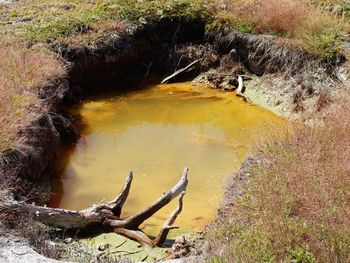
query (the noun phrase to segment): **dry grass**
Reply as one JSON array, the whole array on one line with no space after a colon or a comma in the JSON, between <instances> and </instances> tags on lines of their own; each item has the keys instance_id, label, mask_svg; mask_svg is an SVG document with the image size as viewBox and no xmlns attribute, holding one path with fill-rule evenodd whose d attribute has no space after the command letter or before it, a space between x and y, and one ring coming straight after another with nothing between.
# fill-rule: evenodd
<instances>
[{"instance_id":1,"label":"dry grass","mask_svg":"<svg viewBox=\"0 0 350 263\"><path fill-rule=\"evenodd\" d=\"M31 0L26 0L9 5L0 4L0 132L0 153L8 149L14 148L23 142L24 138L16 136L21 129L30 125L39 112L43 112L45 103L37 97L40 90L52 84L59 78L65 75L65 67L63 62L51 52L43 47L52 47L53 42L57 41L79 33L83 36L85 32L93 24L103 20L108 20L107 16L116 9L112 4L116 1L104 0L88 1L77 0L73 1L55 0L51 1ZM95 31L102 32L103 30L92 28L94 32L94 40L98 41L99 36ZM42 42L41 48L30 48L31 44ZM83 40L90 41L91 37L82 38L77 45L83 46Z\"/></svg>"},{"instance_id":2,"label":"dry grass","mask_svg":"<svg viewBox=\"0 0 350 263\"><path fill-rule=\"evenodd\" d=\"M217 15L219 23L222 19L227 27L227 20L235 28L241 31L276 35L283 36L296 40L303 47L313 53L323 58L328 59L340 54L342 50L343 37L349 29L349 24L345 17L340 14L329 11L325 6L329 6L341 5L343 1L333 1L285 0L223 0L221 8L217 8Z\"/></svg>"},{"instance_id":3,"label":"dry grass","mask_svg":"<svg viewBox=\"0 0 350 263\"><path fill-rule=\"evenodd\" d=\"M20 138L16 138L16 133L22 128L26 127L32 122L40 108L43 107L43 103L38 98L38 94L41 88L49 85L58 78L65 74L65 68L62 62L46 50L39 50L29 49L20 45L8 45L4 43L0 45L0 138L0 152L14 147L20 143Z\"/></svg>"},{"instance_id":4,"label":"dry grass","mask_svg":"<svg viewBox=\"0 0 350 263\"><path fill-rule=\"evenodd\" d=\"M251 180L246 184L244 196L236 200L230 216L230 222L221 223L211 234L211 244L213 248L225 247L221 256L214 256L208 261L213 262L342 262L350 262L350 139L350 121L349 106L339 107L339 114L327 117L323 127L310 128L306 127L297 127L292 136L287 136L276 142L265 145L262 153L268 162L253 170Z\"/></svg>"},{"instance_id":5,"label":"dry grass","mask_svg":"<svg viewBox=\"0 0 350 263\"><path fill-rule=\"evenodd\" d=\"M240 0L236 1L228 1L228 7L227 11L250 24L252 24L256 32L261 33L270 32L272 33L292 36L305 20L308 14L306 7L303 3L297 1L283 0L253 1Z\"/></svg>"}]
</instances>

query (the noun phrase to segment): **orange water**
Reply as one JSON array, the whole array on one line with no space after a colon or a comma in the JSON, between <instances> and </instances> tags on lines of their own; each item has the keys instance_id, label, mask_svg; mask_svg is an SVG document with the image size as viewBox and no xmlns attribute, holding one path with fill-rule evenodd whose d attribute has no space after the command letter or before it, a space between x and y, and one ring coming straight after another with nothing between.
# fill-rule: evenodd
<instances>
[{"instance_id":1,"label":"orange water","mask_svg":"<svg viewBox=\"0 0 350 263\"><path fill-rule=\"evenodd\" d=\"M141 90L130 92L122 95L110 94L106 97L85 101L69 109L70 113L81 115L81 123L77 127L82 136L74 147L63 150L57 164L57 174L53 180L55 196L50 205L70 209L82 209L96 202L113 199L120 190L129 171L134 171L134 179L128 200L125 205L122 215L126 217L140 210L173 186L180 179L184 166L190 168L188 189L184 201L184 208L176 223L180 228L176 233L198 230L213 219L222 199L225 179L234 171L238 169L241 163L248 156L251 141L268 136L266 131L279 127L282 122L280 118L265 109L245 103L233 93L228 93L199 86L192 86L188 83L163 85L150 85ZM142 226L147 234L156 234L168 216L177 204L176 200L156 214Z\"/></svg>"}]
</instances>

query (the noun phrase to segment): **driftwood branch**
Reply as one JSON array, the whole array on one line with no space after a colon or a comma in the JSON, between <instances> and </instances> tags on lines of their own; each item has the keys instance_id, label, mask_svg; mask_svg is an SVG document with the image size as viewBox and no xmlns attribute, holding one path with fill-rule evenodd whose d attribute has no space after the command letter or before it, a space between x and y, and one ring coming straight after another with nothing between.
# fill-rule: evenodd
<instances>
[{"instance_id":1,"label":"driftwood branch","mask_svg":"<svg viewBox=\"0 0 350 263\"><path fill-rule=\"evenodd\" d=\"M162 84L166 83L180 75L193 69L192 68L192 67L200 62L203 59L199 59L197 60L196 60L185 67L178 70L169 76L162 80L161 84Z\"/></svg>"},{"instance_id":2,"label":"driftwood branch","mask_svg":"<svg viewBox=\"0 0 350 263\"><path fill-rule=\"evenodd\" d=\"M116 198L108 203L93 205L81 211L77 211L54 208L44 207L26 203L13 201L11 204L11 209L24 210L34 215L36 220L55 227L66 229L77 229L81 230L100 225L107 231L114 232L136 240L141 243L153 246L161 246L164 242L170 230L176 228L173 224L182 210L183 204L183 199L188 183L188 173L189 169L185 168L183 175L178 183L166 193L165 193L158 199L141 211L133 215L126 219L120 217L123 206L129 194L134 173L130 172L121 191ZM146 234L139 230L139 226L146 220L159 210L165 206L178 195L179 197L179 203L178 207L170 216L162 228L158 236L155 240L151 240Z\"/></svg>"},{"instance_id":3,"label":"driftwood branch","mask_svg":"<svg viewBox=\"0 0 350 263\"><path fill-rule=\"evenodd\" d=\"M179 227L173 225L177 217L181 212L183 207L183 198L185 194L185 191L183 191L180 195L177 209L171 214L166 222L163 226L158 236L154 241L154 245L158 246L159 245L163 244L166 239L167 236L171 229L174 229Z\"/></svg>"},{"instance_id":4,"label":"driftwood branch","mask_svg":"<svg viewBox=\"0 0 350 263\"><path fill-rule=\"evenodd\" d=\"M132 216L125 220L125 227L128 228L133 229L137 229L145 220L149 218L155 213L170 202L173 199L186 189L188 182L187 178L189 169L185 168L181 179L170 191L166 193L153 203L135 215Z\"/></svg>"},{"instance_id":5,"label":"driftwood branch","mask_svg":"<svg viewBox=\"0 0 350 263\"><path fill-rule=\"evenodd\" d=\"M106 206L111 210L114 216L120 217L121 211L124 204L128 197L131 186L131 184L133 179L133 175L132 171L131 171L128 176L122 189L118 196Z\"/></svg>"},{"instance_id":6,"label":"driftwood branch","mask_svg":"<svg viewBox=\"0 0 350 263\"><path fill-rule=\"evenodd\" d=\"M237 95L242 95L245 91L245 87L244 82L242 76L239 75L238 78L238 82Z\"/></svg>"},{"instance_id":7,"label":"driftwood branch","mask_svg":"<svg viewBox=\"0 0 350 263\"><path fill-rule=\"evenodd\" d=\"M166 222L161 229L160 232L156 238L156 239L152 240L143 232L140 230L132 230L124 228L115 228L114 231L115 232L130 238L136 240L141 243L146 244L150 246L161 246L164 242L165 241L167 236L171 229L175 229L179 227L177 226L172 226L175 221L178 215L181 213L183 205L183 198L186 192L182 192L179 197L179 203L177 209L171 214Z\"/></svg>"}]
</instances>

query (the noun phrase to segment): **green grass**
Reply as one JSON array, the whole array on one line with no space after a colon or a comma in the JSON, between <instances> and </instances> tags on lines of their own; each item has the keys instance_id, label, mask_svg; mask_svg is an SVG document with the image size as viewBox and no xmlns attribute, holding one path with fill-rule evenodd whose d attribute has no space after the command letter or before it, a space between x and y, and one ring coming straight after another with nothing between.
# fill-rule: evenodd
<instances>
[{"instance_id":1,"label":"green grass","mask_svg":"<svg viewBox=\"0 0 350 263\"><path fill-rule=\"evenodd\" d=\"M306 35L302 41L306 48L312 51L312 53L316 54L320 57L325 60L330 61L338 56L343 53L343 47L344 43L343 38L343 34L336 30L325 30L318 34L314 34Z\"/></svg>"},{"instance_id":2,"label":"green grass","mask_svg":"<svg viewBox=\"0 0 350 263\"><path fill-rule=\"evenodd\" d=\"M255 32L255 24L245 21L239 17L237 16L224 13L218 13L213 21L207 25L207 28L206 28L208 32L213 32L217 34L225 34L230 32L233 30L237 30L241 32L247 33L251 33Z\"/></svg>"},{"instance_id":3,"label":"green grass","mask_svg":"<svg viewBox=\"0 0 350 263\"><path fill-rule=\"evenodd\" d=\"M149 22L156 19L171 18L181 19L186 20L191 20L200 18L204 19L209 17L208 2L201 0L174 0L170 1L160 0L143 1L131 0L120 0L118 2L121 8L120 13L121 18L129 20L133 22L140 23L144 23Z\"/></svg>"},{"instance_id":4,"label":"green grass","mask_svg":"<svg viewBox=\"0 0 350 263\"><path fill-rule=\"evenodd\" d=\"M117 11L116 1L108 0L103 0L83 1L75 0L73 1L25 1L10 7L6 6L3 14L0 18L4 25L3 35L14 35L30 42L37 42L50 43L60 38L68 37L73 34L79 34L86 33L91 25L97 21L115 18Z\"/></svg>"},{"instance_id":5,"label":"green grass","mask_svg":"<svg viewBox=\"0 0 350 263\"><path fill-rule=\"evenodd\" d=\"M142 1L132 0L99 0L85 1L81 0L67 1L58 0L54 1L24 1L10 7L5 5L1 5L2 15L0 15L0 24L3 28L2 35L21 37L32 43L52 43L63 39L73 35L88 34L97 22L106 21L117 21L126 20L133 23L148 23L152 21L167 18L177 18L188 20L198 18L202 18L208 15L207 4L201 0L175 0L171 1L157 0ZM97 26L96 30L101 30L105 29Z\"/></svg>"},{"instance_id":6,"label":"green grass","mask_svg":"<svg viewBox=\"0 0 350 263\"><path fill-rule=\"evenodd\" d=\"M28 26L25 31L24 36L32 42L51 42L59 38L66 37L76 33L82 34L88 31L91 24L100 20L107 18L108 11L105 10L97 6L92 10L86 11L82 13L78 16L74 15L61 16L57 16L52 18L43 18L40 22L34 23Z\"/></svg>"}]
</instances>

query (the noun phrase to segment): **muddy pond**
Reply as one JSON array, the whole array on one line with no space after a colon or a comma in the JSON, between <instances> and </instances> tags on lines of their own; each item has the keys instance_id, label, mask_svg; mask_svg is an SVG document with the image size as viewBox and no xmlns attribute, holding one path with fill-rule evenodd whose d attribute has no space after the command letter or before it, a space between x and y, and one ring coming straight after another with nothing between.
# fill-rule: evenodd
<instances>
[{"instance_id":1,"label":"muddy pond","mask_svg":"<svg viewBox=\"0 0 350 263\"><path fill-rule=\"evenodd\" d=\"M262 108L248 104L233 93L216 90L203 86L192 86L190 82L164 85L146 85L139 89L121 94L112 92L83 101L67 109L71 114L82 116L77 123L77 130L82 135L75 145L62 150L55 168L56 174L53 179L53 190L55 195L51 201L51 206L72 209L82 209L96 202L113 199L120 190L129 171L134 171L134 179L128 200L124 206L123 216L127 216L139 211L172 187L180 179L184 167L190 167L189 183L184 201L184 208L176 223L180 228L171 232L170 237L199 230L214 219L223 196L225 179L238 168L251 151L252 143L268 137L271 131L280 127L283 122L281 118ZM144 223L142 228L147 234L156 235L171 211L178 205L175 200Z\"/></svg>"}]
</instances>

